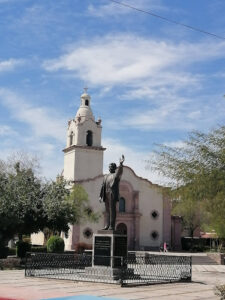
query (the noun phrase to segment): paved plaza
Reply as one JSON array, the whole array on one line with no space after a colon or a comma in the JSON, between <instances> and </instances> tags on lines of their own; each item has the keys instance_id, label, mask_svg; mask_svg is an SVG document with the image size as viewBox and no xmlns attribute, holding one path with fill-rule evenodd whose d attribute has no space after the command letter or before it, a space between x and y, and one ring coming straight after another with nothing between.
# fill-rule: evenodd
<instances>
[{"instance_id":1,"label":"paved plaza","mask_svg":"<svg viewBox=\"0 0 225 300\"><path fill-rule=\"evenodd\" d=\"M114 299L144 300L151 299L174 299L172 300L181 299L219 299L214 293L214 285L225 284L225 265L193 265L192 282L188 283L178 283L158 284L149 286L129 287L121 287L117 285L85 282L79 282L62 280L58 280L42 278L24 278L24 270L10 270L0 271L0 298L6 298L22 300L30 300L54 298L59 297L89 295L102 297L102 300L109 298ZM81 300L89 299L88 297L75 297L74 299Z\"/></svg>"}]
</instances>

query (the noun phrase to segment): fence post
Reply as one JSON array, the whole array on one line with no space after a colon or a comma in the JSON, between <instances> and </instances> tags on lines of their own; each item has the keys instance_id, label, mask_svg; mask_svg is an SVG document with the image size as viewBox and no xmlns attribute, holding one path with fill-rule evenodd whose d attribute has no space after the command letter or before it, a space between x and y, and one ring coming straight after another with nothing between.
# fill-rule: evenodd
<instances>
[{"instance_id":1,"label":"fence post","mask_svg":"<svg viewBox=\"0 0 225 300\"><path fill-rule=\"evenodd\" d=\"M192 281L192 256L190 256L190 276L189 281Z\"/></svg>"},{"instance_id":2,"label":"fence post","mask_svg":"<svg viewBox=\"0 0 225 300\"><path fill-rule=\"evenodd\" d=\"M123 286L123 282L124 274L123 275L124 271L124 259L125 258L121 257L121 269L120 276L120 280L121 288Z\"/></svg>"},{"instance_id":3,"label":"fence post","mask_svg":"<svg viewBox=\"0 0 225 300\"><path fill-rule=\"evenodd\" d=\"M29 257L31 256L31 252L26 252L25 259L25 277L29 276L28 271L29 268L27 266Z\"/></svg>"},{"instance_id":4,"label":"fence post","mask_svg":"<svg viewBox=\"0 0 225 300\"><path fill-rule=\"evenodd\" d=\"M28 252L26 252L25 261L25 277L27 277L27 260Z\"/></svg>"}]
</instances>

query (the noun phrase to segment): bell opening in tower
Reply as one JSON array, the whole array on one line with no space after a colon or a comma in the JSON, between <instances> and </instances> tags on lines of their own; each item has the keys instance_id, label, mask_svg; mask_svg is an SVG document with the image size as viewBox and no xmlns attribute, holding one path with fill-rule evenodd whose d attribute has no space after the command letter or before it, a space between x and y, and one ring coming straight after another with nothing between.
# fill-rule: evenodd
<instances>
[{"instance_id":1,"label":"bell opening in tower","mask_svg":"<svg viewBox=\"0 0 225 300\"><path fill-rule=\"evenodd\" d=\"M92 146L93 142L93 135L92 131L88 130L87 132L86 141L87 146Z\"/></svg>"},{"instance_id":2,"label":"bell opening in tower","mask_svg":"<svg viewBox=\"0 0 225 300\"><path fill-rule=\"evenodd\" d=\"M73 144L73 131L72 131L69 137L70 139L70 146L74 145Z\"/></svg>"}]
</instances>

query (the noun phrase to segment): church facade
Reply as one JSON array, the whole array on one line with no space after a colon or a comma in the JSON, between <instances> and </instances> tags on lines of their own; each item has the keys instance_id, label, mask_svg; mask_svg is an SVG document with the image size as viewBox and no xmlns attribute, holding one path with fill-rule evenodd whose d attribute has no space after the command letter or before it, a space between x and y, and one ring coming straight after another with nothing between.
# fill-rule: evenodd
<instances>
[{"instance_id":1,"label":"church facade","mask_svg":"<svg viewBox=\"0 0 225 300\"><path fill-rule=\"evenodd\" d=\"M71 225L68 238L64 237L66 250L74 249L78 243L92 244L92 235L104 227L105 220L104 213L104 204L99 202L99 195L103 179L103 156L105 149L101 143L102 123L100 119L96 120L92 112L90 95L85 91L81 96L81 103L74 119L68 121L67 136L67 142L64 150L64 170L63 174L64 178L72 183L81 184L89 195L90 207L93 211L100 212L101 216L98 223L90 223L78 225ZM125 165L123 169L123 174L120 183L120 199L117 206L116 230L127 234L128 238L128 250L144 250L159 249L160 245L165 242L171 245L171 222L170 207L168 199L164 198L162 193L157 185L152 184L149 180L142 178L136 175L134 170Z\"/></svg>"}]
</instances>

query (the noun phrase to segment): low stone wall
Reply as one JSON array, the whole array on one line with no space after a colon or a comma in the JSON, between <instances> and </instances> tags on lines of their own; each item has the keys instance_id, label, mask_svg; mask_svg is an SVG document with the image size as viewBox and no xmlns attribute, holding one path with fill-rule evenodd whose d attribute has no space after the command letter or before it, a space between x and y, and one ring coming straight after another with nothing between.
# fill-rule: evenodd
<instances>
[{"instance_id":1,"label":"low stone wall","mask_svg":"<svg viewBox=\"0 0 225 300\"><path fill-rule=\"evenodd\" d=\"M225 263L225 254L221 253L207 253L208 258L209 257L216 262L221 265L224 265Z\"/></svg>"},{"instance_id":2,"label":"low stone wall","mask_svg":"<svg viewBox=\"0 0 225 300\"><path fill-rule=\"evenodd\" d=\"M21 263L21 259L19 258L12 258L11 257L4 259L0 259L0 269L12 269L20 267Z\"/></svg>"}]
</instances>

